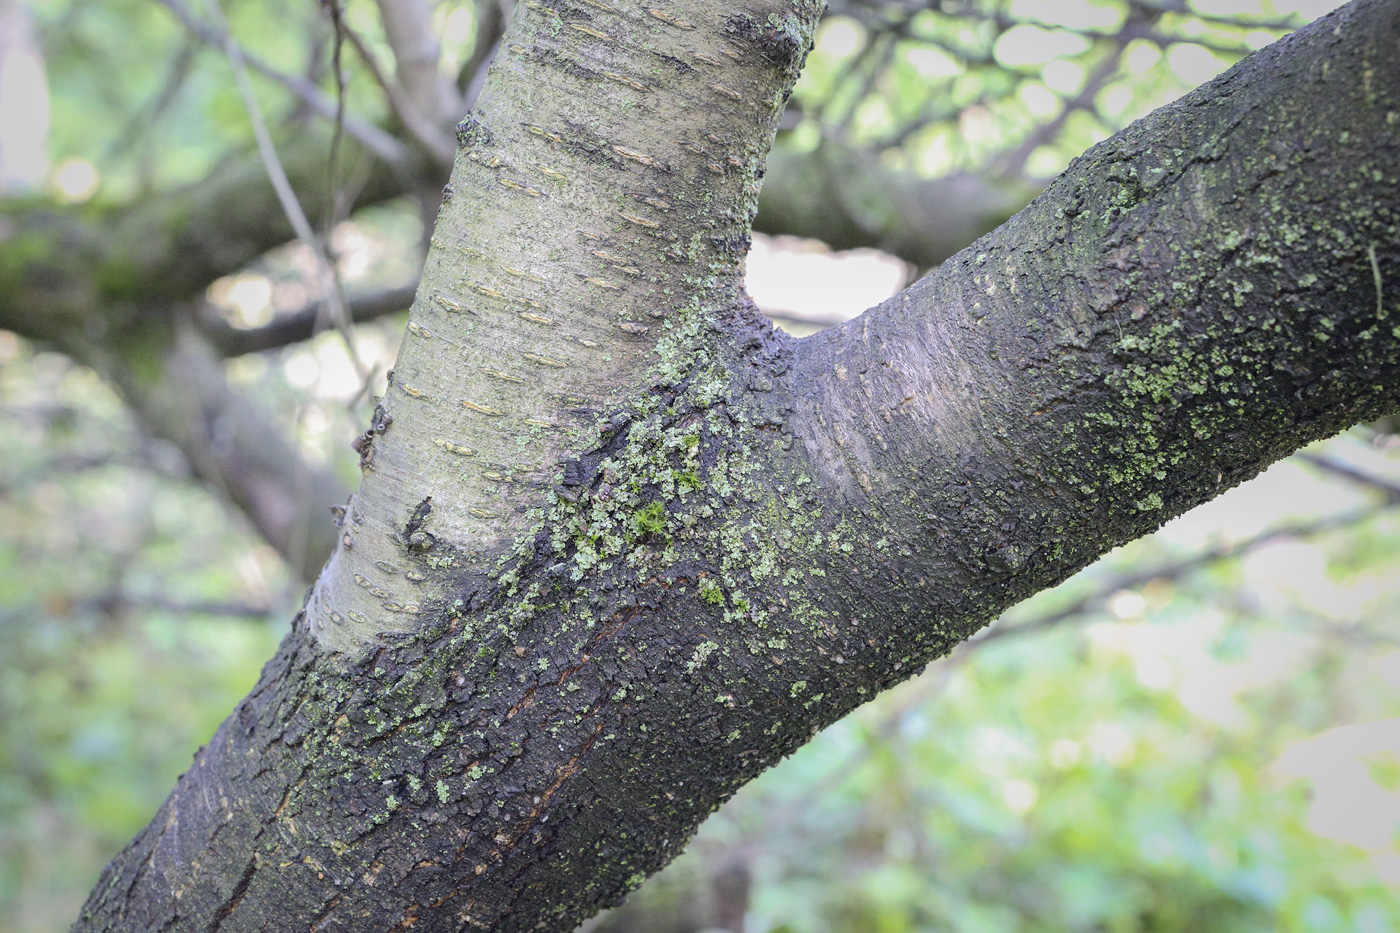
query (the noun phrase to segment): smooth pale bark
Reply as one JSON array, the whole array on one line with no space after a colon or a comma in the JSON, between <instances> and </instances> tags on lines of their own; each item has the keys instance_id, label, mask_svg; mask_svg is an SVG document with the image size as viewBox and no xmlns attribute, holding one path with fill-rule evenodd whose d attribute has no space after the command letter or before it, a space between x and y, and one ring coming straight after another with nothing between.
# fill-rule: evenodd
<instances>
[{"instance_id":1,"label":"smooth pale bark","mask_svg":"<svg viewBox=\"0 0 1400 933\"><path fill-rule=\"evenodd\" d=\"M793 69L770 43L790 33L805 47L816 10L748 4L628 15L605 3L523 6L479 115L469 124L400 367L371 435L365 484L350 511L343 548L258 686L220 729L153 822L105 872L76 930L567 930L667 861L715 805L823 726L940 655L1009 605L1314 439L1400 402L1397 203L1400 3L1362 0L1286 40L1088 153L1022 214L892 301L839 329L796 343L769 328L734 290L754 166ZM741 162L704 186L710 132ZM651 55L666 77L633 98ZM696 137L696 120L726 122Z\"/></svg>"},{"instance_id":2,"label":"smooth pale bark","mask_svg":"<svg viewBox=\"0 0 1400 933\"><path fill-rule=\"evenodd\" d=\"M697 327L701 309L735 303L766 152L818 15L807 5L782 13L728 16L700 3L624 13L610 6L524 5L474 111L459 129L460 151L435 229L407 336L374 425L361 446L364 480L346 515L343 539L312 594L305 613L325 646L352 654L381 633L416 631L454 573L494 558L537 523L562 455L591 445L598 417L639 390L660 346Z\"/></svg>"}]
</instances>

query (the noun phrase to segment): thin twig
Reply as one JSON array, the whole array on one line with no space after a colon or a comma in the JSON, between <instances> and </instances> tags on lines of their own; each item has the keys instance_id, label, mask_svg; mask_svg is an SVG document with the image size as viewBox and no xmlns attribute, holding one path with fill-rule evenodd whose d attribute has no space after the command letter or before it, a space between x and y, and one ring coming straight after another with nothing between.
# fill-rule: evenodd
<instances>
[{"instance_id":1,"label":"thin twig","mask_svg":"<svg viewBox=\"0 0 1400 933\"><path fill-rule=\"evenodd\" d=\"M1161 31L1144 21L1128 19L1117 32L1068 26L1037 18L1013 16L1000 11L989 11L961 5L944 11L944 15L967 20L991 22L1004 31L1016 26L1030 26L1048 31L1072 33L1091 40L1117 40L1125 42L1141 39L1163 48L1178 44L1192 44L1227 55L1243 56L1255 50L1244 43L1232 44L1202 36L1191 36ZM1270 22L1249 27L1262 30L1287 31L1276 29ZM1191 14L1198 19L1203 18L1198 14ZM1235 25L1221 22L1220 25Z\"/></svg>"},{"instance_id":2,"label":"thin twig","mask_svg":"<svg viewBox=\"0 0 1400 933\"><path fill-rule=\"evenodd\" d=\"M371 373L359 356L350 327L350 319L341 294L338 275L311 227L277 155L272 139L250 83L241 50L228 31L217 0L205 0L209 12L224 37L223 48L232 68L237 86L249 116L260 155L283 210L298 238L312 253L333 323L345 342L348 355L362 381L367 384Z\"/></svg>"},{"instance_id":3,"label":"thin twig","mask_svg":"<svg viewBox=\"0 0 1400 933\"><path fill-rule=\"evenodd\" d=\"M1054 140L1071 116L1076 112L1095 110L1095 96L1116 76L1126 47L1125 43L1115 43L1113 50L1088 76L1082 89L1076 96L1066 102L1057 116L1038 127L1013 151L1009 153L992 168L993 174L1003 177L1011 176L1024 177L1025 164L1036 150Z\"/></svg>"},{"instance_id":4,"label":"thin twig","mask_svg":"<svg viewBox=\"0 0 1400 933\"><path fill-rule=\"evenodd\" d=\"M160 595L131 595L120 592L113 592L106 595L81 600L73 604L74 611L87 611L110 615L126 609L137 609L163 611L180 616L203 615L255 619L265 619L275 611L274 606L243 603L215 601L187 601L174 599Z\"/></svg>"},{"instance_id":5,"label":"thin twig","mask_svg":"<svg viewBox=\"0 0 1400 933\"><path fill-rule=\"evenodd\" d=\"M1394 504L1400 501L1400 483L1368 473L1358 467L1338 461L1322 455L1305 452L1298 454L1297 458L1309 464L1385 494L1387 504Z\"/></svg>"},{"instance_id":6,"label":"thin twig","mask_svg":"<svg viewBox=\"0 0 1400 933\"><path fill-rule=\"evenodd\" d=\"M324 315L324 302L315 301L297 310L280 315L267 325L248 329L235 328L216 315L201 316L200 329L223 357L231 357L278 348L309 339L318 331L318 322ZM347 297L346 305L353 323L364 323L407 309L413 301L417 282L364 295Z\"/></svg>"},{"instance_id":7,"label":"thin twig","mask_svg":"<svg viewBox=\"0 0 1400 933\"><path fill-rule=\"evenodd\" d=\"M1251 551L1280 539L1313 537L1322 533L1352 526L1375 516L1374 508L1330 516L1310 522L1273 529L1228 546L1216 546L1182 560L1113 578L1068 606L1038 617L1028 622L990 629L966 643L969 649L1010 636L1017 636L1046 629L1075 617L1085 617L1115 593L1143 586L1155 580L1175 580L1193 571L1216 562L1239 557ZM1400 504L1400 490L1396 490L1396 495L1387 502L1388 507Z\"/></svg>"},{"instance_id":8,"label":"thin twig","mask_svg":"<svg viewBox=\"0 0 1400 933\"><path fill-rule=\"evenodd\" d=\"M425 116L396 83L387 78L377 60L359 35L346 24L342 24L343 33L357 51L375 81L383 91L391 107L403 126L433 158L444 165L451 165L455 153L455 142L441 127Z\"/></svg>"},{"instance_id":9,"label":"thin twig","mask_svg":"<svg viewBox=\"0 0 1400 933\"><path fill-rule=\"evenodd\" d=\"M314 112L328 119L336 119L337 105L310 80L275 69L255 56L241 54L245 66L274 81L300 100ZM410 159L404 145L391 134L364 120L353 116L347 116L344 122L345 131L355 138L377 157L394 166L406 166ZM194 35L210 45L225 49L229 38L225 27L215 27L201 21L179 0L157 0L164 6Z\"/></svg>"},{"instance_id":10,"label":"thin twig","mask_svg":"<svg viewBox=\"0 0 1400 933\"><path fill-rule=\"evenodd\" d=\"M148 106L143 106L133 113L107 151L107 158L112 159L136 147L137 143L143 143L142 187L148 189L149 157L158 137L152 131L179 97L191 73L196 54L202 43L198 36L189 35L169 64L165 73L158 85L160 89Z\"/></svg>"},{"instance_id":11,"label":"thin twig","mask_svg":"<svg viewBox=\"0 0 1400 933\"><path fill-rule=\"evenodd\" d=\"M1275 31L1284 33L1294 31L1304 24L1305 20L1297 16L1276 18L1255 18L1211 13L1190 8L1186 3L1179 0L1173 2L1155 3L1144 0L1134 0L1133 5L1145 11L1155 13L1173 13L1214 25L1242 29Z\"/></svg>"}]
</instances>

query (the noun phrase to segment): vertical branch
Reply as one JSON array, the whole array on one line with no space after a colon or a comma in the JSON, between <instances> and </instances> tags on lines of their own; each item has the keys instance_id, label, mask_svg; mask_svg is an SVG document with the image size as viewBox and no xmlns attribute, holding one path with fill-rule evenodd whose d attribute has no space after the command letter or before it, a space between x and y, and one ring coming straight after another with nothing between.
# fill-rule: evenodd
<instances>
[{"instance_id":1,"label":"vertical branch","mask_svg":"<svg viewBox=\"0 0 1400 933\"><path fill-rule=\"evenodd\" d=\"M519 6L476 111L458 130L460 147L393 380L361 448L364 480L348 514L341 544L307 605L312 626L332 649L348 649L379 632L412 631L436 590L432 580L405 577L429 546L441 575L485 568L534 522L531 512L546 506L560 459L595 442L597 415L639 384L665 340L693 340L698 309L736 300L762 165L817 14L809 8L772 21L750 14L721 17L710 5L696 1L673 8L622 11L604 3L560 11L540 3Z\"/></svg>"},{"instance_id":2,"label":"vertical branch","mask_svg":"<svg viewBox=\"0 0 1400 933\"><path fill-rule=\"evenodd\" d=\"M450 78L440 71L440 46L431 21L433 5L419 0L376 0L388 43L394 55L397 80L412 105L432 123L440 125L461 116L452 112L456 97L451 88Z\"/></svg>"}]
</instances>

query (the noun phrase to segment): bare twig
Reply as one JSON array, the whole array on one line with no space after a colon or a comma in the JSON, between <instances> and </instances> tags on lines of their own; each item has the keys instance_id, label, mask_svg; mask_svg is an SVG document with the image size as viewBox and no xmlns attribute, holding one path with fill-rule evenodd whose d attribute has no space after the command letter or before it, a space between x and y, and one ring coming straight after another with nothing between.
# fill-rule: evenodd
<instances>
[{"instance_id":1,"label":"bare twig","mask_svg":"<svg viewBox=\"0 0 1400 933\"><path fill-rule=\"evenodd\" d=\"M133 113L109 148L107 155L111 158L136 148L138 143L142 143L142 188L149 188L150 156L155 149L157 136L150 131L160 121L180 95L191 73L196 54L202 43L199 37L190 34L177 53L170 61L165 74L159 83L159 90L148 106L143 106Z\"/></svg>"},{"instance_id":2,"label":"bare twig","mask_svg":"<svg viewBox=\"0 0 1400 933\"><path fill-rule=\"evenodd\" d=\"M848 129L861 104L870 94L881 75L889 65L898 47L898 39L887 33L877 33L872 40L862 48L835 86L839 87L849 81L859 81L859 89L842 101L840 94L834 95L832 104L823 109L822 116L824 131L844 141L849 141Z\"/></svg>"},{"instance_id":3,"label":"bare twig","mask_svg":"<svg viewBox=\"0 0 1400 933\"><path fill-rule=\"evenodd\" d=\"M1262 17L1232 16L1212 13L1192 8L1183 0L1165 0L1165 2L1152 2L1152 0L1133 0L1133 6L1151 13L1174 13L1214 25L1243 29L1276 31L1285 33L1298 29L1305 21L1297 16L1272 18Z\"/></svg>"},{"instance_id":4,"label":"bare twig","mask_svg":"<svg viewBox=\"0 0 1400 933\"><path fill-rule=\"evenodd\" d=\"M1351 481L1371 488L1384 494L1387 505L1400 503L1400 483L1370 474L1360 468L1322 455L1304 452L1297 455L1300 460L1321 469L1343 477Z\"/></svg>"},{"instance_id":5,"label":"bare twig","mask_svg":"<svg viewBox=\"0 0 1400 933\"><path fill-rule=\"evenodd\" d=\"M203 615L255 619L265 619L275 611L274 606L232 602L195 600L191 601L179 600L156 594L134 595L115 591L107 594L73 603L74 610L113 615L127 609L138 609L164 611L183 618L193 615Z\"/></svg>"},{"instance_id":6,"label":"bare twig","mask_svg":"<svg viewBox=\"0 0 1400 933\"><path fill-rule=\"evenodd\" d=\"M244 65L277 83L300 100L314 112L328 119L335 120L337 111L337 104L311 81L303 77L286 73L274 68L255 56L240 53ZM392 135L365 120L352 116L346 116L344 129L377 157L394 166L406 166L410 160L405 146ZM226 28L222 26L212 26L198 19L181 0L157 0L164 6L193 34L206 43L224 49L229 40Z\"/></svg>"},{"instance_id":7,"label":"bare twig","mask_svg":"<svg viewBox=\"0 0 1400 933\"><path fill-rule=\"evenodd\" d=\"M1115 32L1069 26L1031 17L1014 16L1001 11L986 10L966 5L950 7L943 11L945 15L961 19L990 22L1003 30L1018 26L1031 26L1051 31L1074 33L1090 40L1117 40L1125 42L1141 39L1163 48L1178 44L1194 44L1226 55L1243 56L1255 50L1244 43L1227 43L1204 36L1193 36L1163 31L1146 20L1130 18ZM1278 27L1270 23L1249 24L1250 29L1289 31L1295 26ZM1221 21L1213 21L1220 25L1237 25ZM1191 13L1194 18L1206 19L1199 14Z\"/></svg>"},{"instance_id":8,"label":"bare twig","mask_svg":"<svg viewBox=\"0 0 1400 933\"><path fill-rule=\"evenodd\" d=\"M371 373L358 354L350 328L350 319L341 294L338 276L323 247L316 236L281 165L261 110L252 89L240 48L226 28L217 0L206 0L210 14L224 36L223 46L230 63L238 89L248 112L260 155L285 213L298 238L313 254L332 320L345 342L348 355L361 379L367 384Z\"/></svg>"},{"instance_id":9,"label":"bare twig","mask_svg":"<svg viewBox=\"0 0 1400 933\"><path fill-rule=\"evenodd\" d=\"M373 78L383 91L393 111L409 134L436 160L443 165L450 165L455 154L455 142L449 133L440 125L425 115L397 84L386 76L372 52L357 33L342 21L340 27L365 64Z\"/></svg>"},{"instance_id":10,"label":"bare twig","mask_svg":"<svg viewBox=\"0 0 1400 933\"><path fill-rule=\"evenodd\" d=\"M1176 580L1191 572L1219 561L1238 557L1265 545L1282 539L1311 537L1327 532L1351 527L1374 516L1373 508L1326 517L1309 522L1272 529L1231 545L1214 547L1182 560L1115 577L1069 605L1024 623L990 629L966 643L969 649L1007 637L1041 631L1076 617L1086 618L1117 592L1143 586L1155 580ZM1388 507L1400 504L1400 489L1387 502Z\"/></svg>"},{"instance_id":11,"label":"bare twig","mask_svg":"<svg viewBox=\"0 0 1400 933\"><path fill-rule=\"evenodd\" d=\"M930 126L956 118L968 108L954 104L947 94L933 94L920 114L884 138L872 144L871 148L877 150L893 149L904 145L911 137ZM1014 88L995 97L984 95L968 106L987 106L1013 96Z\"/></svg>"},{"instance_id":12,"label":"bare twig","mask_svg":"<svg viewBox=\"0 0 1400 933\"><path fill-rule=\"evenodd\" d=\"M1054 140L1072 115L1077 112L1095 110L1095 97L1117 74L1126 45L1120 42L1116 42L1111 53L1089 74L1080 92L1065 103L1060 113L1034 130L1016 149L1008 153L993 166L993 173L1000 176L1015 176L1024 177L1025 164L1036 150Z\"/></svg>"}]
</instances>

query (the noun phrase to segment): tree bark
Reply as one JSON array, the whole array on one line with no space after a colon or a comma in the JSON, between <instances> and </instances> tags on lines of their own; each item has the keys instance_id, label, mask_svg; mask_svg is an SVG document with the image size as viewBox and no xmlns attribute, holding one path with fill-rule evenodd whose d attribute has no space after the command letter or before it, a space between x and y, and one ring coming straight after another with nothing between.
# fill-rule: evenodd
<instances>
[{"instance_id":1,"label":"tree bark","mask_svg":"<svg viewBox=\"0 0 1400 933\"><path fill-rule=\"evenodd\" d=\"M567 930L663 865L718 803L822 727L944 653L1008 606L1313 440L1398 405L1397 205L1400 3L1359 0L1088 152L1021 215L891 301L839 329L796 342L767 327L737 289L761 159L819 12L811 5L750 2L624 12L610 3L522 3L475 115L461 126L459 156L392 386L363 442L365 479L346 516L341 545L259 684L202 751L151 825L106 869L75 930Z\"/></svg>"}]
</instances>

